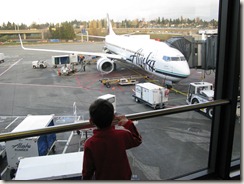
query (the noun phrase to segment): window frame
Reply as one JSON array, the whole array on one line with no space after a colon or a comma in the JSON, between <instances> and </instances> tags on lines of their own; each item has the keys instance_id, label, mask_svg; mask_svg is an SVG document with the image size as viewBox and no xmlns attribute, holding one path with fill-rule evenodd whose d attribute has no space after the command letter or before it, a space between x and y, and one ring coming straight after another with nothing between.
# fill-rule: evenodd
<instances>
[{"instance_id":1,"label":"window frame","mask_svg":"<svg viewBox=\"0 0 244 184\"><path fill-rule=\"evenodd\" d=\"M231 103L225 106L214 107L213 125L212 125L210 146L209 159L209 164L208 173L203 177L210 177L222 179L230 179L230 173L233 169L240 168L240 161L235 164L231 160L233 144L234 133L236 113L236 109L240 76L240 6L240 0L220 0L219 9L218 43L217 60L216 76L215 85L215 100L220 99L228 99Z\"/></svg>"}]
</instances>

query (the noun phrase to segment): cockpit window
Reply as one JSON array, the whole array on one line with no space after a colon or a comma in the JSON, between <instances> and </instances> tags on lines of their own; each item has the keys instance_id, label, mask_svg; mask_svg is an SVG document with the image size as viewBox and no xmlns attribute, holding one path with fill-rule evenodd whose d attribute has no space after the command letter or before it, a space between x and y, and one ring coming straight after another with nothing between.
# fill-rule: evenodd
<instances>
[{"instance_id":1,"label":"cockpit window","mask_svg":"<svg viewBox=\"0 0 244 184\"><path fill-rule=\"evenodd\" d=\"M185 57L180 57L181 61L186 61Z\"/></svg>"},{"instance_id":2,"label":"cockpit window","mask_svg":"<svg viewBox=\"0 0 244 184\"><path fill-rule=\"evenodd\" d=\"M171 61L180 61L180 57L171 57Z\"/></svg>"},{"instance_id":3,"label":"cockpit window","mask_svg":"<svg viewBox=\"0 0 244 184\"><path fill-rule=\"evenodd\" d=\"M166 61L185 61L186 60L185 57L175 57L163 56L163 60Z\"/></svg>"},{"instance_id":4,"label":"cockpit window","mask_svg":"<svg viewBox=\"0 0 244 184\"><path fill-rule=\"evenodd\" d=\"M169 58L171 57L166 56L163 56L163 60L168 61L172 60Z\"/></svg>"}]
</instances>

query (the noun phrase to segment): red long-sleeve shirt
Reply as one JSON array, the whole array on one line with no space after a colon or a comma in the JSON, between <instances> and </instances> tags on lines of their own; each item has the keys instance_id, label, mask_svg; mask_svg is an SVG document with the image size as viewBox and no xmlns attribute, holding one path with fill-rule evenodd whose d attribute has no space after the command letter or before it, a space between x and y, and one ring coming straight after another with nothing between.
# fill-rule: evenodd
<instances>
[{"instance_id":1,"label":"red long-sleeve shirt","mask_svg":"<svg viewBox=\"0 0 244 184\"><path fill-rule=\"evenodd\" d=\"M117 129L113 126L103 129L95 129L93 132L93 136L86 141L84 147L84 155L82 176L84 180L91 179L95 172L95 180L130 180L132 174L128 159L127 157L126 150L127 149L140 145L142 141L141 137L136 128L130 119L124 126L125 129Z\"/></svg>"}]
</instances>

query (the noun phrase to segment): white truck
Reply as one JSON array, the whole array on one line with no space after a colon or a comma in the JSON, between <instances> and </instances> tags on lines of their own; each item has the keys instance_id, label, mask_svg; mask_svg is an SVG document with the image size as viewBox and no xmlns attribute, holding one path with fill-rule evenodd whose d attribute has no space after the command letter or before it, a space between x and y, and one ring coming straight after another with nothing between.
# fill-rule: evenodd
<instances>
[{"instance_id":1,"label":"white truck","mask_svg":"<svg viewBox=\"0 0 244 184\"><path fill-rule=\"evenodd\" d=\"M211 83L205 82L194 82L189 84L188 92L186 100L187 104L195 104L202 103L206 102L213 101L214 95L213 85ZM210 118L214 117L213 116L213 108L211 107L207 108L204 108L199 110L203 112Z\"/></svg>"},{"instance_id":2,"label":"white truck","mask_svg":"<svg viewBox=\"0 0 244 184\"><path fill-rule=\"evenodd\" d=\"M154 109L163 108L165 107L165 102L169 101L168 100L169 93L169 89L163 87L152 83L147 82L145 83L141 83L135 84L135 90L133 96L136 102L142 102L148 105Z\"/></svg>"},{"instance_id":3,"label":"white truck","mask_svg":"<svg viewBox=\"0 0 244 184\"><path fill-rule=\"evenodd\" d=\"M32 66L34 69L39 68L47 68L47 64L46 61L42 60L36 60L38 61L34 61L32 62Z\"/></svg>"},{"instance_id":4,"label":"white truck","mask_svg":"<svg viewBox=\"0 0 244 184\"><path fill-rule=\"evenodd\" d=\"M5 58L4 54L2 53L0 53L0 63L3 63Z\"/></svg>"},{"instance_id":5,"label":"white truck","mask_svg":"<svg viewBox=\"0 0 244 184\"><path fill-rule=\"evenodd\" d=\"M17 168L19 161L20 158L30 157L37 156L42 156L47 155L47 154L50 150L54 148L56 140L56 134L52 133L54 134L48 134L32 137L30 137L19 139L8 141L6 141L6 153L7 157L8 167L10 170L15 169ZM51 115L28 115L12 132L18 133L16 132L18 132L38 129L50 126L54 126L54 116L53 114Z\"/></svg>"}]
</instances>

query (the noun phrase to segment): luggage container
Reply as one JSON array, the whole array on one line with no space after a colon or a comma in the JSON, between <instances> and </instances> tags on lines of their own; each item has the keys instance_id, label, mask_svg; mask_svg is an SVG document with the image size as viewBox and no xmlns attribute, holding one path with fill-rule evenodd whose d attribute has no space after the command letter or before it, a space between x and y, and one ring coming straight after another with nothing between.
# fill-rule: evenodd
<instances>
[{"instance_id":1,"label":"luggage container","mask_svg":"<svg viewBox=\"0 0 244 184\"><path fill-rule=\"evenodd\" d=\"M169 89L157 85L152 83L146 82L148 83L143 83L135 84L135 93L132 95L137 103L142 102L151 107L154 109L163 108L165 107L165 102L169 101L168 100L169 93Z\"/></svg>"},{"instance_id":2,"label":"luggage container","mask_svg":"<svg viewBox=\"0 0 244 184\"><path fill-rule=\"evenodd\" d=\"M83 152L74 152L76 153L71 153L52 155L45 156L39 157L33 157L25 158L21 159L14 180L81 180L82 176L83 154Z\"/></svg>"},{"instance_id":3,"label":"luggage container","mask_svg":"<svg viewBox=\"0 0 244 184\"><path fill-rule=\"evenodd\" d=\"M34 137L29 137L15 140L7 141L6 142L6 152L8 165L9 169L16 169L18 165L20 157L21 158L26 157L41 156L45 155L50 151L48 150L54 149L56 138L56 134L54 133L52 134L47 134ZM33 130L42 128L50 126L54 126L54 120L53 122L54 115L29 115L11 132L15 132L15 133L23 131Z\"/></svg>"}]
</instances>

